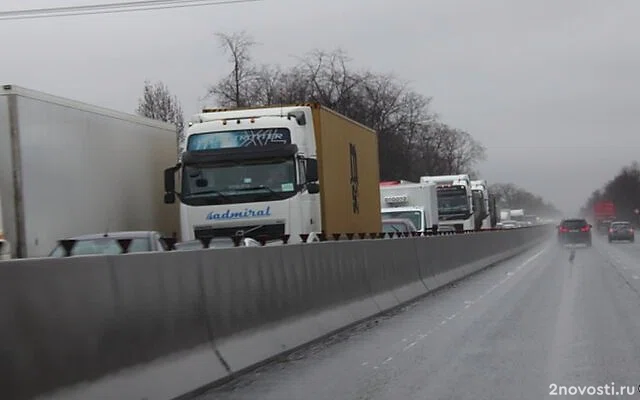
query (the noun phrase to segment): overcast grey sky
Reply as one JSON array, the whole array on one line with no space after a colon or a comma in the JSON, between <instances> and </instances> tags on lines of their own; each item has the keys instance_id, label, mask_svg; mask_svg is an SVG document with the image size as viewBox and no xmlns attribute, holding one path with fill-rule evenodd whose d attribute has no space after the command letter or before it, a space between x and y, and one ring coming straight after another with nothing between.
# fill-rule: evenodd
<instances>
[{"instance_id":1,"label":"overcast grey sky","mask_svg":"<svg viewBox=\"0 0 640 400\"><path fill-rule=\"evenodd\" d=\"M215 31L230 33L245 29L262 44L253 51L256 61L289 65L295 62L294 57L315 48L330 50L341 47L353 58L355 67L367 67L379 72L394 72L398 77L409 80L417 91L433 97L433 108L447 123L470 132L488 148L488 160L479 167L484 177L491 182L512 182L541 195L570 213L580 207L588 194L612 177L624 165L640 157L639 113L637 95L640 84L640 1L634 0L436 0L268 0L258 3L45 19L0 21L0 36L4 38L1 81L128 112L135 110L144 79L163 80L180 99L187 116L197 112L207 87L229 71L229 65L214 36ZM102 3L116 0L3 0L0 10Z\"/></svg>"}]
</instances>

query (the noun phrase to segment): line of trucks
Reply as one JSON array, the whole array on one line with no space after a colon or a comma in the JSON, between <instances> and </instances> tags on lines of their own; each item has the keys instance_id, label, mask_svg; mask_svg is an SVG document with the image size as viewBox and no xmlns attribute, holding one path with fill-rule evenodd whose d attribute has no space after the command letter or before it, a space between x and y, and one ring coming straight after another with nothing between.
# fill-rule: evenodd
<instances>
[{"instance_id":1,"label":"line of trucks","mask_svg":"<svg viewBox=\"0 0 640 400\"><path fill-rule=\"evenodd\" d=\"M488 191L487 181L471 181L468 175L424 176L417 182L403 181L379 182L378 142L376 132L348 118L318 104L298 104L288 106L239 109L208 109L190 120L186 133L186 148L179 163L165 170L165 201L171 205L180 199L182 240L239 234L261 236L266 240L274 240L288 234L290 243L301 241L300 234L310 234L309 240L317 240L319 234L372 233L381 231L382 218L409 218L419 231L452 230L459 231L495 228L496 217L495 200Z\"/></svg>"},{"instance_id":2,"label":"line of trucks","mask_svg":"<svg viewBox=\"0 0 640 400\"><path fill-rule=\"evenodd\" d=\"M4 254L19 258L46 256L60 238L105 231L156 230L185 241L208 237L240 235L270 240L289 235L289 243L300 242L300 234L309 234L309 240L318 240L320 234L380 232L384 218L409 218L420 232L451 230L459 231L495 228L498 217L494 199L485 180L471 180L468 175L424 176L417 182L400 181L380 182L377 134L372 130L319 104L300 104L278 107L261 107L242 109L206 109L189 120L184 150L178 155L175 126L101 108L6 84L0 93L0 238Z\"/></svg>"}]
</instances>

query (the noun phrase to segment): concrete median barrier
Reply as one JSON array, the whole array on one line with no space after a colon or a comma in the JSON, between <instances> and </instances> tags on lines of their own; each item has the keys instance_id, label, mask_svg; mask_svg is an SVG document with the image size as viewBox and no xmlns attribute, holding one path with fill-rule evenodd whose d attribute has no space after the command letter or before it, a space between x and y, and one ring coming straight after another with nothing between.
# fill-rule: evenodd
<instances>
[{"instance_id":1,"label":"concrete median barrier","mask_svg":"<svg viewBox=\"0 0 640 400\"><path fill-rule=\"evenodd\" d=\"M126 398L169 399L227 377L359 321L391 309L460 278L534 246L549 236L551 229L543 226L499 232L483 232L448 236L334 241L256 248L211 249L181 252L6 261L0 264L0 344L2 350L0 391L4 397L19 400L41 395L45 398Z\"/></svg>"}]
</instances>

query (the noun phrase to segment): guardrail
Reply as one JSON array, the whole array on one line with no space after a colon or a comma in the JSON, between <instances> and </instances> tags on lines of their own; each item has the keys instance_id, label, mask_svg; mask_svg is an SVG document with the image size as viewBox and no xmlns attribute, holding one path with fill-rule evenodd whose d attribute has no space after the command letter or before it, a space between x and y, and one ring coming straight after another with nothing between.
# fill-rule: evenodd
<instances>
[{"instance_id":1,"label":"guardrail","mask_svg":"<svg viewBox=\"0 0 640 400\"><path fill-rule=\"evenodd\" d=\"M19 400L36 397L68 399L123 398L170 399L218 380L226 379L269 359L350 325L395 307L538 244L552 232L549 225L495 232L398 239L330 241L282 246L133 254L110 256L85 256L56 259L25 259L0 263L0 349L1 397Z\"/></svg>"}]
</instances>

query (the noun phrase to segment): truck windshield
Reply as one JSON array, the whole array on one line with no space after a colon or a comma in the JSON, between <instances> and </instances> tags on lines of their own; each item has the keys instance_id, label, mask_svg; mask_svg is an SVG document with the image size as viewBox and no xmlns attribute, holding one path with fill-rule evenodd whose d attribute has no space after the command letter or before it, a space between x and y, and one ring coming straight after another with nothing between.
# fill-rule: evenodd
<instances>
[{"instance_id":1,"label":"truck windshield","mask_svg":"<svg viewBox=\"0 0 640 400\"><path fill-rule=\"evenodd\" d=\"M467 194L464 189L460 188L460 189L441 191L439 189L437 194L438 200L438 210L440 215L466 213L470 212Z\"/></svg>"},{"instance_id":2,"label":"truck windshield","mask_svg":"<svg viewBox=\"0 0 640 400\"><path fill-rule=\"evenodd\" d=\"M199 166L185 166L183 171L182 188L182 201L189 205L203 205L237 203L283 199L293 196L296 192L296 172L294 159L292 157L263 160L246 160Z\"/></svg>"},{"instance_id":3,"label":"truck windshield","mask_svg":"<svg viewBox=\"0 0 640 400\"><path fill-rule=\"evenodd\" d=\"M422 231L424 227L423 226L423 216L422 212L418 211L386 211L382 213L382 220L393 219L409 219L414 225L418 230Z\"/></svg>"}]
</instances>

